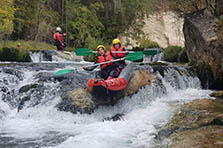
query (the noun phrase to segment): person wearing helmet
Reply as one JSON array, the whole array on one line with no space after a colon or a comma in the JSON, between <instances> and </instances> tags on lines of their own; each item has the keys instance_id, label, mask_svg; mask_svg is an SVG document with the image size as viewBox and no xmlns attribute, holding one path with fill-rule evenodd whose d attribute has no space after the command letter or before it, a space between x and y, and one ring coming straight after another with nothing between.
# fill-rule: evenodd
<instances>
[{"instance_id":1,"label":"person wearing helmet","mask_svg":"<svg viewBox=\"0 0 223 148\"><path fill-rule=\"evenodd\" d=\"M96 64L97 63L101 63L109 61L111 61L110 63L102 64L100 66L100 71L97 72L96 77L97 78L99 77L105 79L103 80L115 78L119 76L120 71L117 67L112 61L113 61L113 59L110 53L110 51L105 52L107 51L106 50L105 46L101 45L97 46L98 55ZM97 66L89 68L83 67L84 70L91 71L97 67Z\"/></svg>"},{"instance_id":2,"label":"person wearing helmet","mask_svg":"<svg viewBox=\"0 0 223 148\"><path fill-rule=\"evenodd\" d=\"M22 48L22 47L21 43L18 43L17 46L18 48Z\"/></svg>"},{"instance_id":3,"label":"person wearing helmet","mask_svg":"<svg viewBox=\"0 0 223 148\"><path fill-rule=\"evenodd\" d=\"M122 58L126 56L127 52L125 49L123 45L122 47L120 40L116 38L116 40L115 38L112 42L112 46L110 47L110 51L113 58L116 59ZM118 61L114 63L117 65L120 70L122 70L126 65L126 64L125 60L121 60L123 61ZM126 53L124 52L126 51Z\"/></svg>"},{"instance_id":4,"label":"person wearing helmet","mask_svg":"<svg viewBox=\"0 0 223 148\"><path fill-rule=\"evenodd\" d=\"M54 45L58 48L56 49L59 50L63 52L64 50L65 45L64 45L63 41L63 37L67 36L66 35L66 33L62 33L64 34L60 33L62 32L62 29L59 27L56 28L56 33L54 33L53 37L54 41Z\"/></svg>"}]
</instances>

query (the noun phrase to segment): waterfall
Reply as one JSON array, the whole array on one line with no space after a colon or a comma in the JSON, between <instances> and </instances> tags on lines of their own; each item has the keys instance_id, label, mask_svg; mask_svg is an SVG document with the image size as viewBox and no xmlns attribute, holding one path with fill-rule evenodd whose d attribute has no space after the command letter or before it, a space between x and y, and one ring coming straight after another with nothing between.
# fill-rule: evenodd
<instances>
[{"instance_id":1,"label":"waterfall","mask_svg":"<svg viewBox=\"0 0 223 148\"><path fill-rule=\"evenodd\" d=\"M45 62L61 62L65 63L70 62L78 62L83 61L83 57L77 56L76 56L74 52L70 52L66 51L62 52L54 50L44 50L40 51L34 51L30 52L30 55L32 62L36 63Z\"/></svg>"},{"instance_id":2,"label":"waterfall","mask_svg":"<svg viewBox=\"0 0 223 148\"><path fill-rule=\"evenodd\" d=\"M156 74L159 80L141 89L135 94L131 96L126 96L113 106L100 106L91 114L74 114L67 112L57 110L56 106L61 100L61 96L67 91L79 88L84 86L87 80L93 76L93 74L81 70L81 64L73 63L48 63L42 64L28 64L8 66L4 66L0 67L0 135L0 147L5 147L10 146L11 148L30 147L53 148L71 148L75 147L88 148L124 148L147 147L151 147L155 145L155 137L160 127L166 124L175 111L174 105L181 104L198 98L207 97L211 90L202 90L199 79L188 69L182 66L173 66L162 68L162 70L158 70L154 67L149 66L147 70ZM55 76L55 72L63 68L73 68L74 72L64 81L57 80ZM105 120L120 114L120 120L116 121L110 120Z\"/></svg>"},{"instance_id":3,"label":"waterfall","mask_svg":"<svg viewBox=\"0 0 223 148\"><path fill-rule=\"evenodd\" d=\"M161 48L155 48L156 51L157 49L157 54L155 55L144 55L143 63L144 62L145 63L149 63L154 62L163 61L164 58L163 55L164 57L163 53L163 49Z\"/></svg>"}]
</instances>

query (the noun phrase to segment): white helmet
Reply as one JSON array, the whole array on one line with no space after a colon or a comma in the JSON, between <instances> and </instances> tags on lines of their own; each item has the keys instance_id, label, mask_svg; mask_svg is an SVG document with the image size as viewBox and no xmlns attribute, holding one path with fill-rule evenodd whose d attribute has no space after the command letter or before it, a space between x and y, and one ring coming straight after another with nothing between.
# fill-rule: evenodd
<instances>
[{"instance_id":1,"label":"white helmet","mask_svg":"<svg viewBox=\"0 0 223 148\"><path fill-rule=\"evenodd\" d=\"M63 30L59 27L57 27L56 30L57 32L61 32Z\"/></svg>"}]
</instances>

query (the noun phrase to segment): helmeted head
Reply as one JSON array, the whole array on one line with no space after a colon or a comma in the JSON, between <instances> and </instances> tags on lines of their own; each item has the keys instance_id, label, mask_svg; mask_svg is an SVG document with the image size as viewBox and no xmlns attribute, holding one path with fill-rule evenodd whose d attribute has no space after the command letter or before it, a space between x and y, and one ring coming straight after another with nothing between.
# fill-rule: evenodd
<instances>
[{"instance_id":1,"label":"helmeted head","mask_svg":"<svg viewBox=\"0 0 223 148\"><path fill-rule=\"evenodd\" d=\"M99 55L104 55L106 51L106 50L105 46L101 45L99 45L98 44L97 49Z\"/></svg>"},{"instance_id":2,"label":"helmeted head","mask_svg":"<svg viewBox=\"0 0 223 148\"><path fill-rule=\"evenodd\" d=\"M56 32L61 32L63 30L59 27L57 27L56 30Z\"/></svg>"},{"instance_id":3,"label":"helmeted head","mask_svg":"<svg viewBox=\"0 0 223 148\"><path fill-rule=\"evenodd\" d=\"M118 49L121 45L120 40L116 38L116 39L113 40L112 43L114 47L114 48Z\"/></svg>"},{"instance_id":4,"label":"helmeted head","mask_svg":"<svg viewBox=\"0 0 223 148\"><path fill-rule=\"evenodd\" d=\"M22 48L22 47L21 43L18 43L17 46L18 48Z\"/></svg>"},{"instance_id":5,"label":"helmeted head","mask_svg":"<svg viewBox=\"0 0 223 148\"><path fill-rule=\"evenodd\" d=\"M113 45L117 44L121 44L119 38L118 40L117 38L113 40L112 43Z\"/></svg>"}]
</instances>

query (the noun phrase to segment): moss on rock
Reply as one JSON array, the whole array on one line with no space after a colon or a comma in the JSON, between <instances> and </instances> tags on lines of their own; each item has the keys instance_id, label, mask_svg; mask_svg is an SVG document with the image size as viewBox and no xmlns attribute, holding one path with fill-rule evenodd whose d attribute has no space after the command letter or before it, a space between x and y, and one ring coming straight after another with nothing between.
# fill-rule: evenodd
<instances>
[{"instance_id":1,"label":"moss on rock","mask_svg":"<svg viewBox=\"0 0 223 148\"><path fill-rule=\"evenodd\" d=\"M184 48L177 46L170 46L164 49L164 59L165 61L174 62L180 62L184 63L188 62L188 58Z\"/></svg>"}]
</instances>

